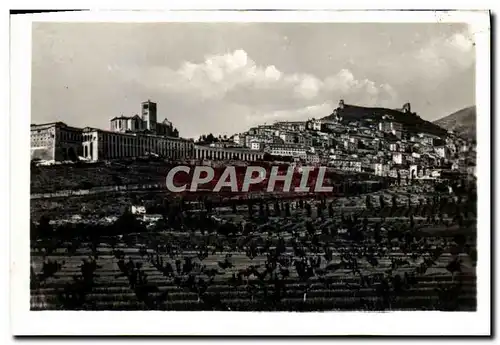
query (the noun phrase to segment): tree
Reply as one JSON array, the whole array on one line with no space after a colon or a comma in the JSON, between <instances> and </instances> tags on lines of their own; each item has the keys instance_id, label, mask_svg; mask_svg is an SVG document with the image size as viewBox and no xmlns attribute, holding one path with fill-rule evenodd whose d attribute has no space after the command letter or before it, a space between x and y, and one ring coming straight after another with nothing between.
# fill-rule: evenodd
<instances>
[{"instance_id":1,"label":"tree","mask_svg":"<svg viewBox=\"0 0 500 345\"><path fill-rule=\"evenodd\" d=\"M368 194L366 197L365 204L366 202L366 207L367 209L371 209L372 208L371 199L371 198Z\"/></svg>"},{"instance_id":2,"label":"tree","mask_svg":"<svg viewBox=\"0 0 500 345\"><path fill-rule=\"evenodd\" d=\"M454 236L454 241L457 245L459 249L460 252L462 252L464 251L464 247L466 243L466 238L463 234L459 234Z\"/></svg>"},{"instance_id":3,"label":"tree","mask_svg":"<svg viewBox=\"0 0 500 345\"><path fill-rule=\"evenodd\" d=\"M213 143L217 141L216 137L211 133L210 132L206 138L206 141L209 143Z\"/></svg>"},{"instance_id":4,"label":"tree","mask_svg":"<svg viewBox=\"0 0 500 345\"><path fill-rule=\"evenodd\" d=\"M315 234L315 229L313 225L310 221L307 221L306 224L306 230L308 234L312 236L313 235Z\"/></svg>"},{"instance_id":5,"label":"tree","mask_svg":"<svg viewBox=\"0 0 500 345\"><path fill-rule=\"evenodd\" d=\"M477 261L477 251L474 247L473 250L472 248L468 254L471 260L474 267L476 267Z\"/></svg>"},{"instance_id":6,"label":"tree","mask_svg":"<svg viewBox=\"0 0 500 345\"><path fill-rule=\"evenodd\" d=\"M263 158L264 161L272 161L273 159L272 155L267 152L265 152Z\"/></svg>"},{"instance_id":7,"label":"tree","mask_svg":"<svg viewBox=\"0 0 500 345\"><path fill-rule=\"evenodd\" d=\"M311 205L308 203L305 204L306 213L307 217L311 217L312 213Z\"/></svg>"},{"instance_id":8,"label":"tree","mask_svg":"<svg viewBox=\"0 0 500 345\"><path fill-rule=\"evenodd\" d=\"M32 241L36 239L38 235L37 227L31 220L30 222L30 240L32 240Z\"/></svg>"},{"instance_id":9,"label":"tree","mask_svg":"<svg viewBox=\"0 0 500 345\"><path fill-rule=\"evenodd\" d=\"M317 216L320 218L322 218L323 214L323 205L321 204L320 203L317 207Z\"/></svg>"},{"instance_id":10,"label":"tree","mask_svg":"<svg viewBox=\"0 0 500 345\"><path fill-rule=\"evenodd\" d=\"M379 197L380 207L382 209L386 208L385 207L385 202L383 194L382 193Z\"/></svg>"},{"instance_id":11,"label":"tree","mask_svg":"<svg viewBox=\"0 0 500 345\"><path fill-rule=\"evenodd\" d=\"M393 209L397 208L397 199L396 195L393 195L392 198L392 207Z\"/></svg>"},{"instance_id":12,"label":"tree","mask_svg":"<svg viewBox=\"0 0 500 345\"><path fill-rule=\"evenodd\" d=\"M167 227L167 224L164 219L159 219L154 225L154 230L157 231L165 231Z\"/></svg>"},{"instance_id":13,"label":"tree","mask_svg":"<svg viewBox=\"0 0 500 345\"><path fill-rule=\"evenodd\" d=\"M280 212L280 207L278 199L277 201L276 199L274 207L275 215L278 216L279 216L281 211Z\"/></svg>"},{"instance_id":14,"label":"tree","mask_svg":"<svg viewBox=\"0 0 500 345\"><path fill-rule=\"evenodd\" d=\"M114 233L121 234L141 232L145 231L145 227L132 213L127 210L115 221L114 226L116 232Z\"/></svg>"},{"instance_id":15,"label":"tree","mask_svg":"<svg viewBox=\"0 0 500 345\"><path fill-rule=\"evenodd\" d=\"M122 180L118 175L114 174L112 176L113 183L118 186L121 186L122 184Z\"/></svg>"},{"instance_id":16,"label":"tree","mask_svg":"<svg viewBox=\"0 0 500 345\"><path fill-rule=\"evenodd\" d=\"M51 225L50 224L50 218L44 215L40 218L38 228L38 236L41 238L46 238L50 237L53 233L53 229Z\"/></svg>"},{"instance_id":17,"label":"tree","mask_svg":"<svg viewBox=\"0 0 500 345\"><path fill-rule=\"evenodd\" d=\"M228 223L223 223L222 226L221 224L217 230L218 233L226 236L237 233L238 228L237 227L235 224L227 222Z\"/></svg>"},{"instance_id":18,"label":"tree","mask_svg":"<svg viewBox=\"0 0 500 345\"><path fill-rule=\"evenodd\" d=\"M249 198L247 202L248 213L250 218L252 218L253 214L253 204L251 200Z\"/></svg>"},{"instance_id":19,"label":"tree","mask_svg":"<svg viewBox=\"0 0 500 345\"><path fill-rule=\"evenodd\" d=\"M265 216L264 211L264 206L262 200L259 203L259 217L262 219L264 219Z\"/></svg>"},{"instance_id":20,"label":"tree","mask_svg":"<svg viewBox=\"0 0 500 345\"><path fill-rule=\"evenodd\" d=\"M374 232L374 239L376 243L380 243L381 237L380 235L381 225L378 221L375 225Z\"/></svg>"}]
</instances>

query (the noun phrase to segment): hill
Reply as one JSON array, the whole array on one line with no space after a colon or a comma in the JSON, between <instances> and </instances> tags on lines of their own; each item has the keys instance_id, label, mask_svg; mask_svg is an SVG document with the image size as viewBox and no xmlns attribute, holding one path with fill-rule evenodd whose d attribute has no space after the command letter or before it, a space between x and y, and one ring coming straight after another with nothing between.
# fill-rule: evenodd
<instances>
[{"instance_id":1,"label":"hill","mask_svg":"<svg viewBox=\"0 0 500 345\"><path fill-rule=\"evenodd\" d=\"M446 130L431 122L421 119L416 113L412 113L410 107L409 103L405 104L402 109L394 109L374 107L367 107L345 104L341 100L339 106L332 114L323 118L325 120L330 120L340 116L343 122L372 120L377 121L381 121L383 116L387 116L392 117L394 121L401 123L407 131L415 133L422 132L437 135L446 135Z\"/></svg>"},{"instance_id":2,"label":"hill","mask_svg":"<svg viewBox=\"0 0 500 345\"><path fill-rule=\"evenodd\" d=\"M476 106L471 106L466 108L462 109L435 121L433 123L447 130L452 130L456 131L459 135L464 136L470 138L476 138Z\"/></svg>"}]
</instances>

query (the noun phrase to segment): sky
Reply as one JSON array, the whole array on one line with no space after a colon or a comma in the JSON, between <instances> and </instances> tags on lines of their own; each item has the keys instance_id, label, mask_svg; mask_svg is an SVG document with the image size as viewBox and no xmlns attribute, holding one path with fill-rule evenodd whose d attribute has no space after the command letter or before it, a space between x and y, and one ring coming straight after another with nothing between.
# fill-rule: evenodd
<instances>
[{"instance_id":1,"label":"sky","mask_svg":"<svg viewBox=\"0 0 500 345\"><path fill-rule=\"evenodd\" d=\"M305 120L329 115L342 98L346 104L399 108L408 101L414 111L425 120L434 120L475 103L475 52L473 38L466 24L350 23L45 23L33 23L31 123L61 121L73 126L109 129L109 119L119 115L131 116L140 112L140 103L149 99L158 104L158 121L168 118L179 129L181 137L196 137L207 133L231 135L247 130L252 126L286 120Z\"/></svg>"}]
</instances>

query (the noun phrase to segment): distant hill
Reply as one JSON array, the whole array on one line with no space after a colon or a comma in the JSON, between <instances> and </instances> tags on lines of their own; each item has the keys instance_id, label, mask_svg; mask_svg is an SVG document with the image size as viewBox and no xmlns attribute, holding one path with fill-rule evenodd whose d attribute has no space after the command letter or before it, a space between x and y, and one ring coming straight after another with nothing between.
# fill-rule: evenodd
<instances>
[{"instance_id":1,"label":"distant hill","mask_svg":"<svg viewBox=\"0 0 500 345\"><path fill-rule=\"evenodd\" d=\"M338 108L330 115L322 118L326 120L333 119L337 116L342 117L343 122L356 121L365 121L369 119L377 121L380 121L384 115L392 117L395 121L403 124L404 128L410 132L416 133L421 132L439 135L445 135L447 131L444 129L433 123L422 119L416 113L412 113L409 103L405 104L402 109L395 109L372 107L364 107L346 104L341 101Z\"/></svg>"},{"instance_id":2,"label":"distant hill","mask_svg":"<svg viewBox=\"0 0 500 345\"><path fill-rule=\"evenodd\" d=\"M476 106L471 106L466 108L462 109L440 119L433 122L437 125L447 130L452 130L456 131L459 135L468 137L469 138L476 138Z\"/></svg>"}]
</instances>

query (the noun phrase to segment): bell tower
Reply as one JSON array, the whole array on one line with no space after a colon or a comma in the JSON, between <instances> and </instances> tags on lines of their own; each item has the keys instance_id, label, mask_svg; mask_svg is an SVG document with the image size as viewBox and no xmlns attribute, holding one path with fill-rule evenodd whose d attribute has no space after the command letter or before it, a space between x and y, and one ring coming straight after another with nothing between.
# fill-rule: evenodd
<instances>
[{"instance_id":1,"label":"bell tower","mask_svg":"<svg viewBox=\"0 0 500 345\"><path fill-rule=\"evenodd\" d=\"M146 129L153 132L156 132L157 114L157 104L149 100L145 102L142 102L141 108L142 120L144 121Z\"/></svg>"}]
</instances>

